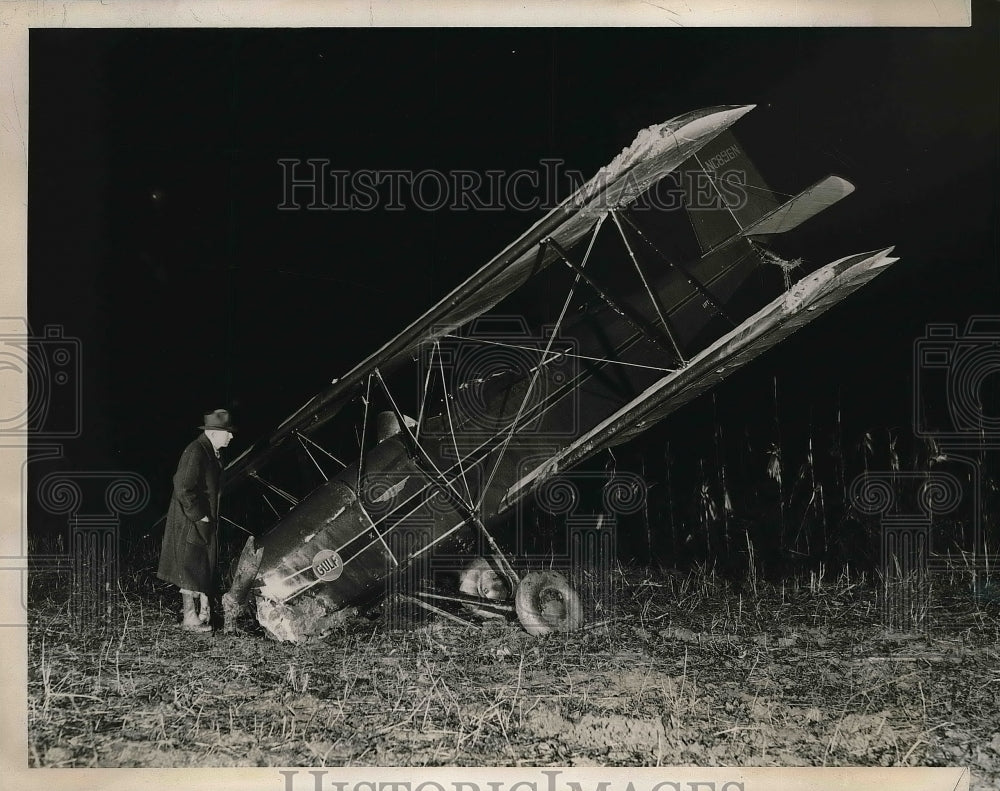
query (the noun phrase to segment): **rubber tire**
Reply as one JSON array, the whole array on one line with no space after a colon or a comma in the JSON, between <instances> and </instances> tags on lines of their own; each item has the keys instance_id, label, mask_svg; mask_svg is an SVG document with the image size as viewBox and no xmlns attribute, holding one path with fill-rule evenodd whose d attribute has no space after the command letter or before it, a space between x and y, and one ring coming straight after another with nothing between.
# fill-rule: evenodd
<instances>
[{"instance_id":1,"label":"rubber tire","mask_svg":"<svg viewBox=\"0 0 1000 791\"><path fill-rule=\"evenodd\" d=\"M520 582L515 597L515 606L518 617L525 630L531 635L542 635L554 632L569 632L580 628L584 621L583 606L579 596L562 573L552 571L535 571L527 574Z\"/></svg>"}]
</instances>

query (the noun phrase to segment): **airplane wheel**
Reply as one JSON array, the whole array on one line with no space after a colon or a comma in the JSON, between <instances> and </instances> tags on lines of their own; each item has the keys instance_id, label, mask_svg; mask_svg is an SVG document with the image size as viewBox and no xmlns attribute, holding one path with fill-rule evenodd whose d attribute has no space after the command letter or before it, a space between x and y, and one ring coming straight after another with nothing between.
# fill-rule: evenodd
<instances>
[{"instance_id":1,"label":"airplane wheel","mask_svg":"<svg viewBox=\"0 0 1000 791\"><path fill-rule=\"evenodd\" d=\"M460 580L460 591L465 594L495 601L504 601L510 599L511 595L510 585L503 576L496 572L485 558L477 557L463 570ZM466 609L476 615L483 618L502 618L504 614L481 608L468 604L462 604Z\"/></svg>"},{"instance_id":2,"label":"airplane wheel","mask_svg":"<svg viewBox=\"0 0 1000 791\"><path fill-rule=\"evenodd\" d=\"M529 634L540 635L555 632L566 632L576 630L582 626L584 619L583 607L579 596L561 573L552 571L535 571L527 574L521 581L516 592L515 605L520 622Z\"/></svg>"}]
</instances>

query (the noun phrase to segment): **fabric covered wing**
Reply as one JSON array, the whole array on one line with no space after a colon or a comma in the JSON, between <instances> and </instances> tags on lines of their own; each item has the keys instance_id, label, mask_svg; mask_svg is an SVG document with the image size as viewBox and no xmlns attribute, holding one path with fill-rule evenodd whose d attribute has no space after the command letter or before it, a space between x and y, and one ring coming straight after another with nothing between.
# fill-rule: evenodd
<instances>
[{"instance_id":1,"label":"fabric covered wing","mask_svg":"<svg viewBox=\"0 0 1000 791\"><path fill-rule=\"evenodd\" d=\"M223 486L228 487L260 469L279 446L296 432L308 434L337 414L363 387L367 376L377 368L385 372L411 357L422 344L455 329L488 310L525 283L536 272L558 256L549 246L539 258L539 248L549 237L568 250L583 238L604 211L628 205L753 108L754 105L713 107L688 113L641 131L634 142L576 192L396 336L286 419L273 434L254 444L225 468Z\"/></svg>"},{"instance_id":2,"label":"fabric covered wing","mask_svg":"<svg viewBox=\"0 0 1000 791\"><path fill-rule=\"evenodd\" d=\"M691 359L686 366L663 377L623 407L512 485L502 499L501 509L509 508L553 475L576 464L602 449L622 443L640 434L677 409L713 387L726 377L858 289L897 260L889 255L892 247L877 252L854 255L831 263L809 275Z\"/></svg>"}]
</instances>

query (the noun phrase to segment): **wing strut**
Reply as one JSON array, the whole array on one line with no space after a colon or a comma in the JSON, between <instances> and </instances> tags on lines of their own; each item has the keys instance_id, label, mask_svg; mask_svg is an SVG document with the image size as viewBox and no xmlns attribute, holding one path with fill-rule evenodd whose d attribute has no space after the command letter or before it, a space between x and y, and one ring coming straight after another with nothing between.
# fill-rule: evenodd
<instances>
[{"instance_id":1,"label":"wing strut","mask_svg":"<svg viewBox=\"0 0 1000 791\"><path fill-rule=\"evenodd\" d=\"M623 316L628 323L657 347L670 354L683 363L683 357L673 338L668 331L664 332L648 322L644 318L627 306L616 302L600 284L583 272L583 268L572 260L557 241L550 238L548 241L558 253L563 262L591 287L598 296L610 307L616 312Z\"/></svg>"},{"instance_id":2,"label":"wing strut","mask_svg":"<svg viewBox=\"0 0 1000 791\"><path fill-rule=\"evenodd\" d=\"M651 370L668 373L677 369L620 360L608 357L599 357L564 351L554 353L568 358L591 361L607 365L614 365ZM464 341L503 348L533 352L537 352L537 349L527 346L517 344L497 342L475 337L465 337L449 334L443 337L454 339L459 339Z\"/></svg>"},{"instance_id":3,"label":"wing strut","mask_svg":"<svg viewBox=\"0 0 1000 791\"><path fill-rule=\"evenodd\" d=\"M440 372L443 394L443 398L452 446L455 453L457 463L466 494L467 500L472 501L472 494L468 482L461 453L458 448L450 406L450 399L447 387L443 358L441 354L439 341L435 340L433 349L437 352L438 360L438 367ZM429 369L433 366L433 356Z\"/></svg>"},{"instance_id":4,"label":"wing strut","mask_svg":"<svg viewBox=\"0 0 1000 791\"><path fill-rule=\"evenodd\" d=\"M301 442L307 443L341 466L341 468L346 469L348 465L307 436L296 430L296 433Z\"/></svg>"},{"instance_id":5,"label":"wing strut","mask_svg":"<svg viewBox=\"0 0 1000 791\"><path fill-rule=\"evenodd\" d=\"M276 518L280 519L281 515L267 497L266 495L262 495L263 500L274 514Z\"/></svg>"},{"instance_id":6,"label":"wing strut","mask_svg":"<svg viewBox=\"0 0 1000 791\"><path fill-rule=\"evenodd\" d=\"M424 421L425 409L429 392L433 370L434 354L438 347L438 342L436 338L432 347L428 363L416 421L415 434L416 439L419 440Z\"/></svg>"},{"instance_id":7,"label":"wing strut","mask_svg":"<svg viewBox=\"0 0 1000 791\"><path fill-rule=\"evenodd\" d=\"M720 303L712 294L686 267L671 260L655 246L651 240L642 232L626 213L622 213L623 218L662 260L670 266L680 271L685 277L689 285L696 289L715 309L719 314L735 328L736 323L726 312Z\"/></svg>"},{"instance_id":8,"label":"wing strut","mask_svg":"<svg viewBox=\"0 0 1000 791\"><path fill-rule=\"evenodd\" d=\"M450 492L456 504L466 512L467 520L475 525L489 544L501 572L508 578L513 590L515 591L520 580L506 556L497 544L480 519L478 511L455 487L454 480L450 480L440 470L426 451L417 441L392 395L377 366L372 373L378 379L403 432L408 439L408 443L416 453L419 465L429 477L436 477L439 484L443 484L445 491Z\"/></svg>"},{"instance_id":9,"label":"wing strut","mask_svg":"<svg viewBox=\"0 0 1000 791\"><path fill-rule=\"evenodd\" d=\"M611 215L614 222L619 231L624 245L635 267L643 286L662 325L682 365L686 364L686 360L679 348L659 297L650 286L646 277L625 234L616 210L612 210Z\"/></svg>"},{"instance_id":10,"label":"wing strut","mask_svg":"<svg viewBox=\"0 0 1000 791\"><path fill-rule=\"evenodd\" d=\"M325 482L329 480L328 477L313 455L309 448L305 442L302 434L296 431L296 435L303 449L323 478Z\"/></svg>"},{"instance_id":11,"label":"wing strut","mask_svg":"<svg viewBox=\"0 0 1000 791\"><path fill-rule=\"evenodd\" d=\"M366 392L364 398L364 408L362 430L360 441L360 451L358 465L358 471L356 492L361 493L361 483L364 466L365 454L365 437L368 420L372 374L370 372L367 377Z\"/></svg>"},{"instance_id":12,"label":"wing strut","mask_svg":"<svg viewBox=\"0 0 1000 791\"><path fill-rule=\"evenodd\" d=\"M559 332L573 298L576 289L581 279L588 280L583 270L588 261L599 233L606 218L606 213L602 213L595 226L580 266L570 264L576 274L562 306L559 316L546 344L541 361L534 370L517 413L510 425L493 466L481 491L478 505L480 509L487 495L490 486L500 466L508 446L517 430L518 424L528 403L529 397L543 366L547 364L552 345ZM543 244L551 243L563 259L569 264L569 260L561 246L554 239L548 238Z\"/></svg>"},{"instance_id":13,"label":"wing strut","mask_svg":"<svg viewBox=\"0 0 1000 791\"><path fill-rule=\"evenodd\" d=\"M255 472L250 474L250 477L256 480L262 484L267 488L287 501L293 506L298 505L299 501L298 499L289 493L262 478Z\"/></svg>"},{"instance_id":14,"label":"wing strut","mask_svg":"<svg viewBox=\"0 0 1000 791\"><path fill-rule=\"evenodd\" d=\"M220 515L221 519L236 527L251 536L255 535L251 531L227 517L223 515Z\"/></svg>"}]
</instances>

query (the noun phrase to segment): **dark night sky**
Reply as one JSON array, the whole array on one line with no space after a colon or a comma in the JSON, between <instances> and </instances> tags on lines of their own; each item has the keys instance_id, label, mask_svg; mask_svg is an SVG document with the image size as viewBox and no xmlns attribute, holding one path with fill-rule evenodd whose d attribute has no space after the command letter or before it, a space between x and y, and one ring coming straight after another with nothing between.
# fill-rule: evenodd
<instances>
[{"instance_id":1,"label":"dark night sky","mask_svg":"<svg viewBox=\"0 0 1000 791\"><path fill-rule=\"evenodd\" d=\"M860 426L909 424L912 346L928 321L957 321L1000 308L997 256L1000 89L998 6L976 4L973 30L31 30L30 46L29 318L34 331L56 322L82 341L84 436L67 445L67 467L135 470L149 478L159 508L169 495L169 477L202 412L223 405L233 408L242 429L234 449L268 431L321 387L385 341L532 223L539 213L453 211L281 212L281 157L330 159L336 168L538 169L541 157L559 157L588 176L630 142L639 128L713 104L758 104L735 130L776 189L794 193L831 171L854 181L858 192L823 217L828 260L894 244L902 260L895 269L720 387L718 399L736 413L744 393L781 376L789 399L807 403L839 389ZM669 420L652 441L670 434Z\"/></svg>"}]
</instances>

